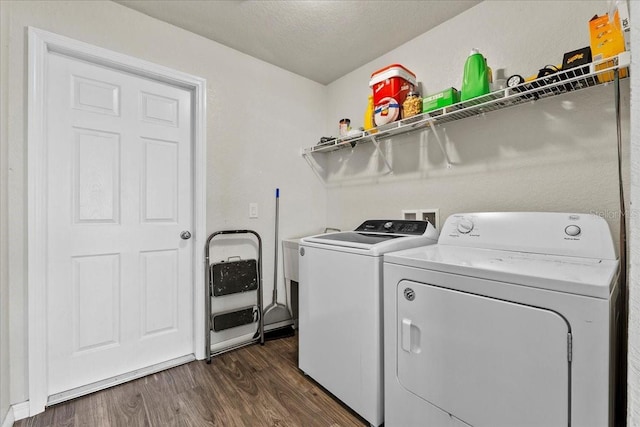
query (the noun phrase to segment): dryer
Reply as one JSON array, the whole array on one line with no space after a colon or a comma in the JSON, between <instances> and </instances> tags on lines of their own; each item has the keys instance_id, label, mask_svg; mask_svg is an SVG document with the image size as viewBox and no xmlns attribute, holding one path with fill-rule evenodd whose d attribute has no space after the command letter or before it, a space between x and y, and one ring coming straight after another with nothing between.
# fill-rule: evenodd
<instances>
[{"instance_id":1,"label":"dryer","mask_svg":"<svg viewBox=\"0 0 640 427\"><path fill-rule=\"evenodd\" d=\"M300 242L299 273L299 368L375 427L383 423L383 417L382 270L383 256L386 252L436 243L438 234L435 228L427 221L385 220L368 220L352 231L325 234L303 238Z\"/></svg>"},{"instance_id":2,"label":"dryer","mask_svg":"<svg viewBox=\"0 0 640 427\"><path fill-rule=\"evenodd\" d=\"M436 245L389 253L384 255L385 427L438 426L508 427L517 426L612 426L614 369L618 295L617 279L619 267L608 225L601 217L585 214L541 213L477 213L451 215L445 223Z\"/></svg>"}]
</instances>

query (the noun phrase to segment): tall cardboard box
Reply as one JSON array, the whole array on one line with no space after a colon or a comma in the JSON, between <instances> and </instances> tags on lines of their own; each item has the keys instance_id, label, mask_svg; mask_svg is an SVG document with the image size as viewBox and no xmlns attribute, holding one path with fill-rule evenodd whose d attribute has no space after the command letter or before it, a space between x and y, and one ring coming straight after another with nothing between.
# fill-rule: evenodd
<instances>
[{"instance_id":1,"label":"tall cardboard box","mask_svg":"<svg viewBox=\"0 0 640 427\"><path fill-rule=\"evenodd\" d=\"M617 55L625 50L625 41L624 36L620 22L619 10L616 10L612 21L609 19L609 15L595 16L589 21L590 37L590 45L594 63ZM613 72L598 74L598 79L601 83L613 80L614 75ZM614 65L613 62L608 61L604 63L596 66L596 70L609 68ZM620 70L620 77L626 77L627 73L626 70Z\"/></svg>"}]
</instances>

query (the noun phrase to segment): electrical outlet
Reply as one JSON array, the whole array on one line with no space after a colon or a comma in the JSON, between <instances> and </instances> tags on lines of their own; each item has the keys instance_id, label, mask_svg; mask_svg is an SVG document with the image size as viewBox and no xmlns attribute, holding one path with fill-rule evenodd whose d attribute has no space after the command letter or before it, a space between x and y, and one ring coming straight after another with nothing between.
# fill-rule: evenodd
<instances>
[{"instance_id":1,"label":"electrical outlet","mask_svg":"<svg viewBox=\"0 0 640 427\"><path fill-rule=\"evenodd\" d=\"M254 218L258 218L258 204L256 203L250 203L249 206L249 218L254 219Z\"/></svg>"}]
</instances>

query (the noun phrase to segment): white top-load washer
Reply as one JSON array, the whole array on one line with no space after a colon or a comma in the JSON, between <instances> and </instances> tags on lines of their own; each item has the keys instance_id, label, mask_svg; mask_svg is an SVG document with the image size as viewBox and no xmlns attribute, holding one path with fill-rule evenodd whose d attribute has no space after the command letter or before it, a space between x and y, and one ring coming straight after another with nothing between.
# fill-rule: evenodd
<instances>
[{"instance_id":1,"label":"white top-load washer","mask_svg":"<svg viewBox=\"0 0 640 427\"><path fill-rule=\"evenodd\" d=\"M382 273L383 253L436 243L438 234L435 228L427 221L383 220L368 220L353 231L326 234L302 238L300 242L299 275L299 368L375 427L383 423L382 295Z\"/></svg>"},{"instance_id":2,"label":"white top-load washer","mask_svg":"<svg viewBox=\"0 0 640 427\"><path fill-rule=\"evenodd\" d=\"M477 213L452 215L445 222L437 244L384 255L385 383L385 427L438 426L510 427L517 426L561 426L600 427L612 425L613 382L618 291L617 280L619 267L607 222L595 215L552 213Z\"/></svg>"}]
</instances>

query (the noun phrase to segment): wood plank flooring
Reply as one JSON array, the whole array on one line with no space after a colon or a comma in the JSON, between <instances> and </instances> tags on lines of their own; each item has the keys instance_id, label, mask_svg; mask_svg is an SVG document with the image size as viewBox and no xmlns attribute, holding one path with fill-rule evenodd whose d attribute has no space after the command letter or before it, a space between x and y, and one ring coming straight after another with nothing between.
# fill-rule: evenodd
<instances>
[{"instance_id":1,"label":"wood plank flooring","mask_svg":"<svg viewBox=\"0 0 640 427\"><path fill-rule=\"evenodd\" d=\"M369 424L333 397L297 368L297 336L265 342L265 346L253 345L214 357L210 366L203 361L196 361L105 390L50 407L43 413L14 423L14 427L64 426L113 427L160 426L216 426L339 427L361 427Z\"/></svg>"}]
</instances>

